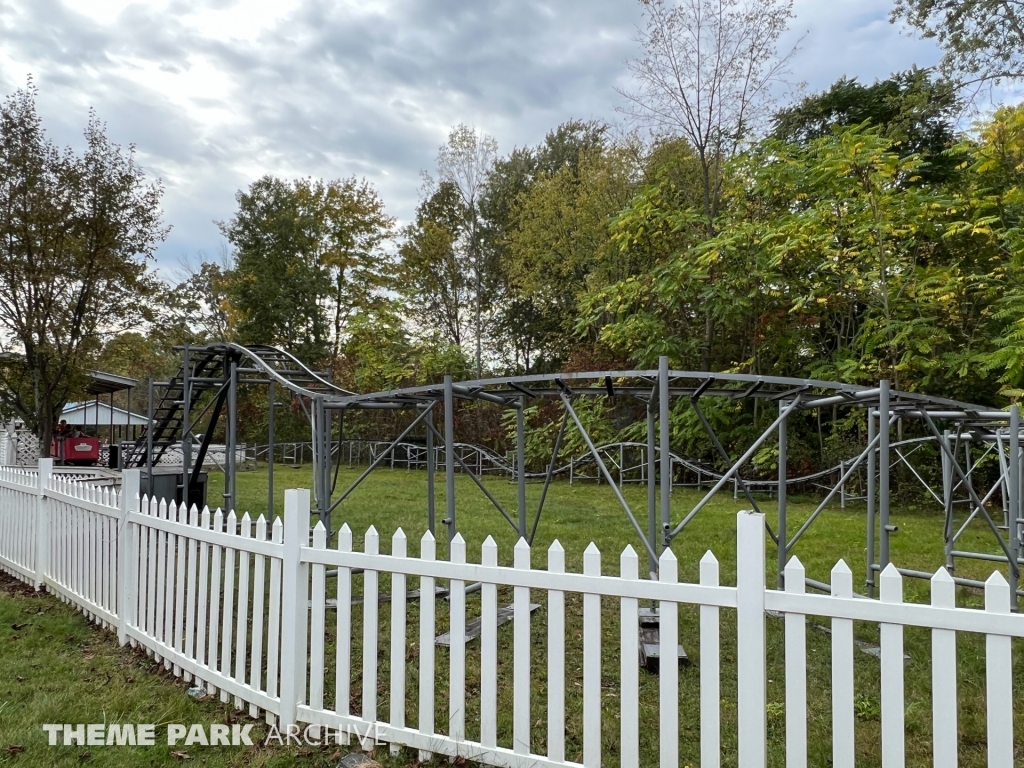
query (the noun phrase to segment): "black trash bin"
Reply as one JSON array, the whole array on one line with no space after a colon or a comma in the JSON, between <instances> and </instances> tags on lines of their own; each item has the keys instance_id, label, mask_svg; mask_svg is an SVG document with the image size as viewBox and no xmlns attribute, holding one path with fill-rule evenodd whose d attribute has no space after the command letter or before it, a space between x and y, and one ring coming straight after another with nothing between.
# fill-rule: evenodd
<instances>
[{"instance_id":1,"label":"black trash bin","mask_svg":"<svg viewBox=\"0 0 1024 768\"><path fill-rule=\"evenodd\" d=\"M108 467L111 469L120 469L120 464L121 446L111 444L108 449Z\"/></svg>"}]
</instances>

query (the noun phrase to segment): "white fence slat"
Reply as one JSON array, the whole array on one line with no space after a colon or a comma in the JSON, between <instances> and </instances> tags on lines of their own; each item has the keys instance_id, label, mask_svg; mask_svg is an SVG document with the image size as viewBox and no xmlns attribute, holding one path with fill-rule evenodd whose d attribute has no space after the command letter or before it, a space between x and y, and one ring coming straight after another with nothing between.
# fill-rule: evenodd
<instances>
[{"instance_id":1,"label":"white fence slat","mask_svg":"<svg viewBox=\"0 0 1024 768\"><path fill-rule=\"evenodd\" d=\"M1014 764L1013 715L1013 665L1011 637L988 634L986 638L986 685L988 762L989 768L1011 768ZM1000 573L994 571L985 584L985 612L1005 614L1010 613L1010 590L1006 580Z\"/></svg>"},{"instance_id":2,"label":"white fence slat","mask_svg":"<svg viewBox=\"0 0 1024 768\"><path fill-rule=\"evenodd\" d=\"M742 511L737 514L737 562L744 564L737 572L737 722L739 733L744 734L738 743L738 768L765 768L767 757L765 631L765 532L763 515ZM664 627L662 627L662 646L664 654Z\"/></svg>"},{"instance_id":3,"label":"white fence slat","mask_svg":"<svg viewBox=\"0 0 1024 768\"><path fill-rule=\"evenodd\" d=\"M932 701L933 723L933 760L935 768L957 768L958 762L957 672L956 645L956 632L948 630L932 629ZM956 588L953 579L944 567L940 567L930 582L932 605L947 608L956 607Z\"/></svg>"},{"instance_id":4,"label":"white fence slat","mask_svg":"<svg viewBox=\"0 0 1024 768\"><path fill-rule=\"evenodd\" d=\"M531 705L530 673L531 635L530 590L524 587L515 587L513 597L513 634L514 638L513 659L513 751L518 754L531 754ZM524 538L520 538L514 548L514 568L527 571L531 569L531 553L529 545Z\"/></svg>"},{"instance_id":5,"label":"white fence slat","mask_svg":"<svg viewBox=\"0 0 1024 768\"><path fill-rule=\"evenodd\" d=\"M308 562L302 560L302 551L310 543L310 489L287 489L285 493L284 534L282 552L282 569L280 637L280 699L278 717L282 728L289 728L298 724L298 707L305 701L308 666L307 646L310 590Z\"/></svg>"},{"instance_id":6,"label":"white fence slat","mask_svg":"<svg viewBox=\"0 0 1024 768\"><path fill-rule=\"evenodd\" d=\"M419 671L419 694L417 729L420 733L432 736L435 731L434 719L435 695L435 579L431 577L421 577L419 582L421 596L420 600ZM420 560L424 562L433 562L436 558L436 541L433 535L427 530L420 540ZM430 751L420 750L417 757L421 763L429 762L433 756Z\"/></svg>"},{"instance_id":7,"label":"white fence slat","mask_svg":"<svg viewBox=\"0 0 1024 768\"><path fill-rule=\"evenodd\" d=\"M196 651L195 658L200 666L206 666L206 648L208 609L209 552L210 546L201 540L198 544L199 550L199 588L197 604ZM210 528L211 518L211 513L208 506L205 506L201 514L200 528L206 530ZM205 675L196 675L205 683Z\"/></svg>"},{"instance_id":8,"label":"white fence slat","mask_svg":"<svg viewBox=\"0 0 1024 768\"><path fill-rule=\"evenodd\" d=\"M275 713L315 725L380 723L395 755L398 743L410 745L424 762L436 752L510 766L565 764L565 588L583 593L583 666L573 682L583 688L583 766L596 768L602 764L602 595L619 601L620 629L619 763L626 768L639 766L638 608L641 600L657 599L660 613L659 762L663 768L679 766L678 602L700 605L701 768L721 768L720 608L737 606L740 768L764 767L765 656L764 606L785 612L786 768L803 768L807 762L807 615L831 616L833 767L854 768L854 619L881 625L882 767L902 768L905 762L904 625L932 629L933 761L938 768L957 766L957 637L959 630L986 634L988 765L1002 768L1014 765L1012 636L1024 637L1023 618L1010 614L1009 586L997 573L986 584L986 611L955 607L955 584L944 568L933 576L931 605L902 603L902 578L892 565L880 575L881 601L853 600L852 574L842 561L832 571L832 597L805 593L803 565L794 557L787 566L784 593L764 589L764 519L746 512L738 515L738 587L719 587L718 562L710 552L700 562L700 586L678 583L678 565L670 550L662 556L658 583L638 580L639 558L630 546L620 556L620 577L601 577L600 553L593 544L585 551L583 574L564 574L564 553L556 541L550 548L543 581L531 568L529 547L522 539L516 546L513 568L500 568L495 540L484 541L480 566L466 564L465 542L457 535L450 550L450 563L437 563L433 536L423 536L419 560L409 559L404 532L395 532L390 556L380 556L376 529L367 531L364 552L353 553L348 526L339 533L338 551L328 551L322 524L313 533L314 558L302 555L307 523L300 518L286 543L281 519L274 521L271 547L267 545L267 519L261 516L253 539L248 514L238 528L233 511L225 516L143 497L127 518L116 515L118 495L88 483L55 477L44 488L31 485L37 476L0 469L0 566L25 582L39 581L91 620L108 627L122 615L119 632L180 674L192 675L209 690L274 722ZM531 589L547 591L547 757L532 755L531 689L532 685ZM503 584L513 588L512 748L497 747L498 592ZM480 745L466 744L466 583L481 579ZM438 578L450 581L449 716L447 735L435 734L435 583ZM362 717L350 715L352 568L364 568ZM406 727L408 578L420 581L418 725ZM389 722L378 722L380 572L391 573ZM327 566L338 564L337 653L334 712L324 711ZM47 502L50 533L39 536L41 498Z\"/></svg>"},{"instance_id":9,"label":"white fence slat","mask_svg":"<svg viewBox=\"0 0 1024 768\"><path fill-rule=\"evenodd\" d=\"M107 565L105 572L107 589L105 599L105 606L108 611L116 615L118 611L117 601L119 569L118 542L118 535L117 531L118 519L113 517L104 518L105 526ZM49 566L49 560L46 565Z\"/></svg>"},{"instance_id":10,"label":"white fence slat","mask_svg":"<svg viewBox=\"0 0 1024 768\"><path fill-rule=\"evenodd\" d=\"M246 547L247 542L243 541L239 549L238 589L235 662L235 668L234 679L240 683L245 683L245 672L247 657L249 615L248 617L249 603L250 554ZM240 531L241 538L245 540L251 539L252 531L252 521L247 511L242 517ZM235 709L241 709L243 705L242 698L235 696Z\"/></svg>"},{"instance_id":11,"label":"white fence slat","mask_svg":"<svg viewBox=\"0 0 1024 768\"><path fill-rule=\"evenodd\" d=\"M547 753L551 761L564 761L565 743L565 623L564 592L560 590L547 590L548 624L547 644L548 648L548 692ZM553 574L561 574L565 572L565 553L560 543L556 539L548 549L548 573Z\"/></svg>"},{"instance_id":12,"label":"white fence slat","mask_svg":"<svg viewBox=\"0 0 1024 768\"><path fill-rule=\"evenodd\" d=\"M278 696L280 652L282 583L282 559L271 558L268 622L267 631L267 683L266 690L269 697L274 698ZM272 526L272 542L283 543L283 525L281 517L275 517ZM266 717L268 724L275 724L275 714L268 711Z\"/></svg>"},{"instance_id":13,"label":"white fence slat","mask_svg":"<svg viewBox=\"0 0 1024 768\"><path fill-rule=\"evenodd\" d=\"M903 625L882 623L880 627L881 660L882 768L902 768L905 764L905 724L904 658ZM890 563L880 574L880 600L885 603L898 604L903 602L903 580L894 565Z\"/></svg>"},{"instance_id":14,"label":"white fence slat","mask_svg":"<svg viewBox=\"0 0 1024 768\"><path fill-rule=\"evenodd\" d=\"M721 748L720 733L721 729L720 664L720 610L717 606L703 605L699 608L700 620L700 746L701 768L719 768L721 763ZM699 569L700 585L718 587L720 582L719 562L709 550L701 559Z\"/></svg>"},{"instance_id":15,"label":"white fence slat","mask_svg":"<svg viewBox=\"0 0 1024 768\"><path fill-rule=\"evenodd\" d=\"M497 625L497 585L490 583L484 583L481 588L481 647L480 726L481 744L486 747L495 747L497 743L497 680L498 658ZM481 564L488 566L498 566L498 547L492 536L488 536L482 545Z\"/></svg>"},{"instance_id":16,"label":"white fence slat","mask_svg":"<svg viewBox=\"0 0 1024 768\"><path fill-rule=\"evenodd\" d=\"M262 673L264 661L263 652L264 624L265 582L266 555L254 554L253 577L252 638L250 660L250 688L256 691L262 690ZM267 524L265 515L261 514L256 524L255 539L262 542L267 540ZM250 716L256 719L259 715L259 707L253 702L249 709Z\"/></svg>"},{"instance_id":17,"label":"white fence slat","mask_svg":"<svg viewBox=\"0 0 1024 768\"><path fill-rule=\"evenodd\" d=\"M130 628L138 628L139 576L141 554L140 549L141 545L140 526L133 522L127 522L128 544L129 550L126 557L128 567L127 574L128 585L125 590L125 607L127 611L127 617L125 623L125 639ZM137 498L131 502L137 509L141 509L141 500ZM131 647L136 647L135 641L131 641Z\"/></svg>"},{"instance_id":18,"label":"white fence slat","mask_svg":"<svg viewBox=\"0 0 1024 768\"><path fill-rule=\"evenodd\" d=\"M234 617L235 577L235 550L232 546L224 549L224 575L222 623L221 634L220 671L226 677L231 677L232 671L232 648ZM237 521L234 510L228 512L226 523L226 532L232 536L236 536L237 526ZM220 692L221 701L226 703L230 698L228 692L222 688Z\"/></svg>"},{"instance_id":19,"label":"white fence slat","mask_svg":"<svg viewBox=\"0 0 1024 768\"><path fill-rule=\"evenodd\" d=\"M406 620L407 616L406 585L406 575L394 572L391 577L392 583L391 616L391 642L390 646L391 658L390 681L390 724L395 727L405 728L406 692ZM392 537L392 546L391 557L404 559L407 555L407 540L403 530L399 528ZM392 743L389 750L392 756L398 756L401 746Z\"/></svg>"},{"instance_id":20,"label":"white fence slat","mask_svg":"<svg viewBox=\"0 0 1024 768\"><path fill-rule=\"evenodd\" d=\"M449 737L457 743L465 742L465 665L466 653L465 640L466 610L465 581L452 579L450 583L449 609L450 615L450 634L449 657L450 661L449 678ZM461 564L466 562L466 545L462 535L457 533L450 545L449 559L451 563Z\"/></svg>"},{"instance_id":21,"label":"white fence slat","mask_svg":"<svg viewBox=\"0 0 1024 768\"><path fill-rule=\"evenodd\" d=\"M150 542L155 542L155 568L151 562L150 581L151 600L153 607L152 621L149 628L150 635L155 639L162 641L163 637L164 609L164 586L166 578L166 535L164 531L158 530L152 530L153 536ZM166 500L161 499L155 513L155 517L159 519L165 519L167 514ZM157 662L161 660L159 654L154 654Z\"/></svg>"},{"instance_id":22,"label":"white fence slat","mask_svg":"<svg viewBox=\"0 0 1024 768\"><path fill-rule=\"evenodd\" d=\"M346 716L350 714L351 676L351 640L352 590L351 569L343 566L338 568L337 585L336 634L337 638L336 652L335 689L336 693L335 712L340 715ZM351 552L353 541L352 532L347 523L342 525L338 535L337 546L338 552Z\"/></svg>"},{"instance_id":23,"label":"white fence slat","mask_svg":"<svg viewBox=\"0 0 1024 768\"><path fill-rule=\"evenodd\" d=\"M207 666L212 671L219 671L218 661L219 643L220 635L222 560L223 547L214 543L211 547L210 570L210 587L208 629L207 650ZM212 530L218 532L224 532L223 511L219 508L213 513ZM211 681L207 681L208 692L212 695L217 693L217 689Z\"/></svg>"},{"instance_id":24,"label":"white fence slat","mask_svg":"<svg viewBox=\"0 0 1024 768\"><path fill-rule=\"evenodd\" d=\"M327 595L326 584L326 566L314 561L311 565L312 583L311 591L309 661L309 705L316 709L323 709L324 702L326 604ZM312 549L325 550L327 545L327 533L322 521L318 521L313 531ZM319 726L314 729L318 739Z\"/></svg>"},{"instance_id":25,"label":"white fence slat","mask_svg":"<svg viewBox=\"0 0 1024 768\"><path fill-rule=\"evenodd\" d=\"M621 598L620 603L620 763L623 768L639 768L639 628L638 621L639 601L634 598ZM639 578L639 559L632 546L627 545L620 557L620 575L622 579L634 580Z\"/></svg>"},{"instance_id":26,"label":"white fence slat","mask_svg":"<svg viewBox=\"0 0 1024 768\"><path fill-rule=\"evenodd\" d=\"M805 768L807 764L807 720L806 619L804 615L790 612L785 615L786 753L786 768ZM801 594L806 591L806 575L804 567L798 558L792 557L785 567L784 578L786 593Z\"/></svg>"},{"instance_id":27,"label":"white fence slat","mask_svg":"<svg viewBox=\"0 0 1024 768\"><path fill-rule=\"evenodd\" d=\"M379 605L378 600L378 589L379 575L376 570L365 570L363 576L363 663L362 686L362 709L361 714L364 721L373 722L377 720L377 688ZM369 555L377 555L379 551L379 534L372 525L364 535L364 552ZM374 739L365 739L364 748L372 749Z\"/></svg>"},{"instance_id":28,"label":"white fence slat","mask_svg":"<svg viewBox=\"0 0 1024 768\"><path fill-rule=\"evenodd\" d=\"M187 555L186 564L187 572L185 588L186 592L184 642L184 652L187 658L197 658L195 651L197 589L196 589L198 565L197 561L198 549L196 539L190 535L187 544ZM195 529L199 527L199 512L197 507L194 503L188 511L188 524L190 528ZM183 676L186 681L191 681L192 677L191 673L185 672Z\"/></svg>"},{"instance_id":29,"label":"white fence slat","mask_svg":"<svg viewBox=\"0 0 1024 768\"><path fill-rule=\"evenodd\" d=\"M677 658L678 634L678 608L676 603L663 600L659 602L659 640L659 762L660 768L677 768L679 763L678 667ZM665 549L659 560L659 581L664 584L675 584L678 580L678 563L670 549Z\"/></svg>"},{"instance_id":30,"label":"white fence slat","mask_svg":"<svg viewBox=\"0 0 1024 768\"><path fill-rule=\"evenodd\" d=\"M848 619L832 618L832 672L833 768L855 768L854 709L854 661L853 622ZM838 597L852 597L852 573L844 561L840 560L831 572L831 594Z\"/></svg>"},{"instance_id":31,"label":"white fence slat","mask_svg":"<svg viewBox=\"0 0 1024 768\"><path fill-rule=\"evenodd\" d=\"M156 571L158 564L157 541L157 532L155 528L148 527L146 560L148 564L146 572L147 576L146 587L146 610L145 633L151 637L155 635L156 627L155 619L156 603ZM157 517L159 510L157 499L150 499L148 513L149 517Z\"/></svg>"}]
</instances>

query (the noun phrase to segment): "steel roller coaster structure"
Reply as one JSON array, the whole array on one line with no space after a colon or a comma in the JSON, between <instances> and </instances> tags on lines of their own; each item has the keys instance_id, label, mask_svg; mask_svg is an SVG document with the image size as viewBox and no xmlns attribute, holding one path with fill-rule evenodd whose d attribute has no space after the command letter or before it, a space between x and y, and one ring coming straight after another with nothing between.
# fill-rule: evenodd
<instances>
[{"instance_id":1,"label":"steel roller coaster structure","mask_svg":"<svg viewBox=\"0 0 1024 768\"><path fill-rule=\"evenodd\" d=\"M731 484L757 512L762 510L754 491L774 493L777 512L766 531L778 550L778 586L783 587L785 565L796 544L856 473L866 473L866 593L874 596L877 576L891 561L891 467L902 461L943 507L945 566L954 575L958 557L1004 563L1013 593L1017 594L1024 543L1020 413L1016 405L1004 410L891 389L888 380L873 386L759 375L670 370L667 358L661 358L658 369L508 376L457 382L447 376L443 383L364 394L344 390L285 351L272 346L223 343L182 348L182 368L169 382L150 382L150 427L125 456L125 465L149 468L170 448L181 448L183 502L193 493L205 455L223 412L226 437L224 507L235 508L238 385L268 386L268 463L274 464L274 415L280 390L297 400L310 422L314 510L332 535L331 516L356 488L398 448L421 434L426 478L427 527L433 534L440 522L449 542L456 536L455 472L467 474L512 529L531 542L540 524L550 484L564 469L558 463L568 428L578 430L595 473L606 482L647 553L649 574L656 575L659 554L673 543L714 496ZM636 513L623 494L624 476L609 469L608 446L596 446L574 406L582 398L632 398L646 413L646 442L630 444L642 450L642 480L647 486L646 515ZM515 412L516 451L509 461L495 454L491 460L505 469L517 483L517 508L506 511L459 450L454 421L455 403L460 399ZM807 477L790 477L787 452L789 423L804 412L825 408L865 410L867 417L867 444L843 464ZM345 411L406 410L415 417L339 495L332 480L342 460L339 449ZM729 454L701 407L708 399L753 400L779 409L768 427L758 432L738 457ZM669 421L674 401L686 399L726 469L718 472L671 453ZM526 404L545 400L561 402L562 416L545 472L526 470ZM707 474L709 489L681 519L672 519L671 498L674 466ZM813 480L827 491L813 513L793 532L787 518L787 489ZM933 490L907 458L907 451L928 443L937 446L942 466L942 492ZM740 471L774 435L778 444L777 480L744 480ZM956 549L963 532L972 524L984 525L993 536L995 553ZM975 489L975 469L992 452L998 456L998 480L982 493ZM924 438L893 442L892 429L899 420L919 421ZM544 479L539 501L532 514L527 508L526 482L530 478ZM444 515L438 520L435 481L440 463L445 473ZM958 492L970 510L957 526L955 512ZM994 519L988 505L999 495L1003 520ZM983 583L953 575L960 585L979 588ZM931 578L927 573L900 568L904 576ZM269 472L268 505L273 510L273 472ZM434 425L438 405L444 413L441 426ZM828 590L828 584L807 580L810 587Z\"/></svg>"}]
</instances>

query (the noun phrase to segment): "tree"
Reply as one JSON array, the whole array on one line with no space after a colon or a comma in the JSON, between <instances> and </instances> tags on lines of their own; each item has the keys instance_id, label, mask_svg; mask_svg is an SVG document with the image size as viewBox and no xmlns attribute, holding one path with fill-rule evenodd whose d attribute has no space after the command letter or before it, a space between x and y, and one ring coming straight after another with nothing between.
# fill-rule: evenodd
<instances>
[{"instance_id":1,"label":"tree","mask_svg":"<svg viewBox=\"0 0 1024 768\"><path fill-rule=\"evenodd\" d=\"M473 276L474 285L473 289L475 352L477 376L482 376L483 306L492 287L490 278L493 272L487 260L487 254L481 246L481 233L480 198L488 175L494 163L497 151L497 143L494 138L464 124L459 124L451 130L447 142L438 149L437 168L440 181L449 183L459 194L465 219L463 228L464 246L467 262Z\"/></svg>"},{"instance_id":2,"label":"tree","mask_svg":"<svg viewBox=\"0 0 1024 768\"><path fill-rule=\"evenodd\" d=\"M399 249L399 285L408 310L422 328L436 330L449 343L460 346L465 342L470 310L473 302L473 288L471 274L464 269L457 251L466 219L461 197L452 183L443 181L418 205L415 222L404 229L404 240Z\"/></svg>"},{"instance_id":3,"label":"tree","mask_svg":"<svg viewBox=\"0 0 1024 768\"><path fill-rule=\"evenodd\" d=\"M551 369L564 363L567 337L563 316L550 314L550 305L543 307L539 297L517 288L516 278L510 273L517 261L511 255L510 244L522 206L534 185L541 178L547 179L566 170L577 175L583 155L602 153L606 147L608 126L602 122L571 119L549 132L542 143L535 147L515 148L508 156L497 160L488 176L480 205L484 221L482 244L496 268L495 280L493 329L500 350L504 350L510 365L519 370Z\"/></svg>"},{"instance_id":4,"label":"tree","mask_svg":"<svg viewBox=\"0 0 1024 768\"><path fill-rule=\"evenodd\" d=\"M300 356L315 360L338 354L346 322L353 313L376 303L390 286L388 275L389 261L381 245L390 237L393 224L371 184L354 178L329 182L301 179L290 182L265 175L236 196L239 210L229 222L219 224L222 232L234 248L236 258L227 285L230 308L229 319L242 343L281 343Z\"/></svg>"},{"instance_id":5,"label":"tree","mask_svg":"<svg viewBox=\"0 0 1024 768\"><path fill-rule=\"evenodd\" d=\"M962 86L979 85L1024 77L1024 4L1019 0L896 0L891 16L892 23L905 22L921 33L924 38L935 40L943 51L942 72Z\"/></svg>"},{"instance_id":6,"label":"tree","mask_svg":"<svg viewBox=\"0 0 1024 768\"><path fill-rule=\"evenodd\" d=\"M182 263L184 274L176 286L167 292L165 302L168 312L176 322L186 327L197 341L221 341L229 339L230 329L228 313L229 300L228 295L230 275L230 265L226 257L220 263L201 259L196 265L187 260Z\"/></svg>"},{"instance_id":7,"label":"tree","mask_svg":"<svg viewBox=\"0 0 1024 768\"><path fill-rule=\"evenodd\" d=\"M784 81L794 49L780 57L776 44L793 16L791 0L679 0L678 4L663 0L641 0L647 25L638 33L643 55L628 64L637 90L619 92L628 101L624 111L637 122L650 128L656 135L681 136L689 141L699 164L703 201L703 219L708 236L714 235L714 222L719 212L726 164L752 135L772 99L772 88ZM701 367L707 371L714 337L714 317L706 313Z\"/></svg>"},{"instance_id":8,"label":"tree","mask_svg":"<svg viewBox=\"0 0 1024 768\"><path fill-rule=\"evenodd\" d=\"M681 0L678 4L663 0L642 0L646 22L638 37L644 55L628 63L637 89L618 91L627 101L626 114L658 135L684 136L692 146L701 167L704 211L709 227L718 212L725 164L751 135L772 99L772 87L784 81L789 60L796 48L779 57L776 44L793 16L791 0Z\"/></svg>"},{"instance_id":9,"label":"tree","mask_svg":"<svg viewBox=\"0 0 1024 768\"><path fill-rule=\"evenodd\" d=\"M136 165L133 146L124 149L108 141L105 125L91 112L84 132L85 148L81 155L59 149L47 139L35 105L37 91L32 83L8 97L0 107L0 346L0 399L39 436L42 455L48 456L53 427L67 399L77 393L91 357L99 350L104 337L141 323L152 315L147 299L156 291L156 282L145 265L168 231L161 224L159 181L148 183L142 169Z\"/></svg>"},{"instance_id":10,"label":"tree","mask_svg":"<svg viewBox=\"0 0 1024 768\"><path fill-rule=\"evenodd\" d=\"M636 190L637 169L631 149L621 145L581 153L576 163L566 164L550 175L542 172L519 198L513 227L507 235L508 248L505 269L509 277L512 297L529 302L545 320L550 332L540 340L542 350L555 360L567 360L578 311L578 301L589 286L607 284L635 274L642 266L616 250L611 239L609 226L614 217L628 205Z\"/></svg>"},{"instance_id":11,"label":"tree","mask_svg":"<svg viewBox=\"0 0 1024 768\"><path fill-rule=\"evenodd\" d=\"M803 144L828 136L836 127L848 127L867 123L878 128L879 135L894 142L894 149L903 156L920 155L928 165L921 171L927 181L943 182L953 174L960 160L947 151L958 142L956 124L962 105L953 82L934 78L928 70L913 69L895 74L866 86L853 79L843 77L825 91L807 96L799 102L778 111L772 119L774 137L787 142Z\"/></svg>"}]
</instances>

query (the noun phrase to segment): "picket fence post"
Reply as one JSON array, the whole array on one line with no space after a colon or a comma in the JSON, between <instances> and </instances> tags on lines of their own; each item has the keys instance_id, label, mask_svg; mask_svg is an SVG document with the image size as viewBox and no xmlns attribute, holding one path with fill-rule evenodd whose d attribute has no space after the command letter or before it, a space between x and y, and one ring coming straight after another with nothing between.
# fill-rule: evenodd
<instances>
[{"instance_id":1,"label":"picket fence post","mask_svg":"<svg viewBox=\"0 0 1024 768\"><path fill-rule=\"evenodd\" d=\"M37 503L34 570L34 589L38 591L43 586L48 569L49 553L50 520L49 501L46 496L52 476L53 458L41 458L38 463Z\"/></svg>"},{"instance_id":2,"label":"picket fence post","mask_svg":"<svg viewBox=\"0 0 1024 768\"><path fill-rule=\"evenodd\" d=\"M297 707L304 694L307 657L305 625L309 601L308 567L301 562L301 546L309 546L310 489L287 489L285 494L284 534L283 539L281 643L280 650L280 700L279 725L283 729L296 724ZM318 599L325 599L321 594Z\"/></svg>"},{"instance_id":3,"label":"picket fence post","mask_svg":"<svg viewBox=\"0 0 1024 768\"><path fill-rule=\"evenodd\" d=\"M121 514L118 523L117 548L118 555L117 574L118 597L117 604L118 630L118 640L121 645L126 644L129 618L134 615L135 593L137 585L132 576L134 570L132 558L137 557L132 551L130 529L127 517L130 512L138 512L140 503L139 494L141 487L141 469L125 469L122 474L122 483L120 499Z\"/></svg>"},{"instance_id":4,"label":"picket fence post","mask_svg":"<svg viewBox=\"0 0 1024 768\"><path fill-rule=\"evenodd\" d=\"M739 738L738 753L739 768L765 768L767 760L766 705L766 638L764 606L765 602L765 563L764 516L747 510L737 513L737 591L738 727Z\"/></svg>"}]
</instances>

